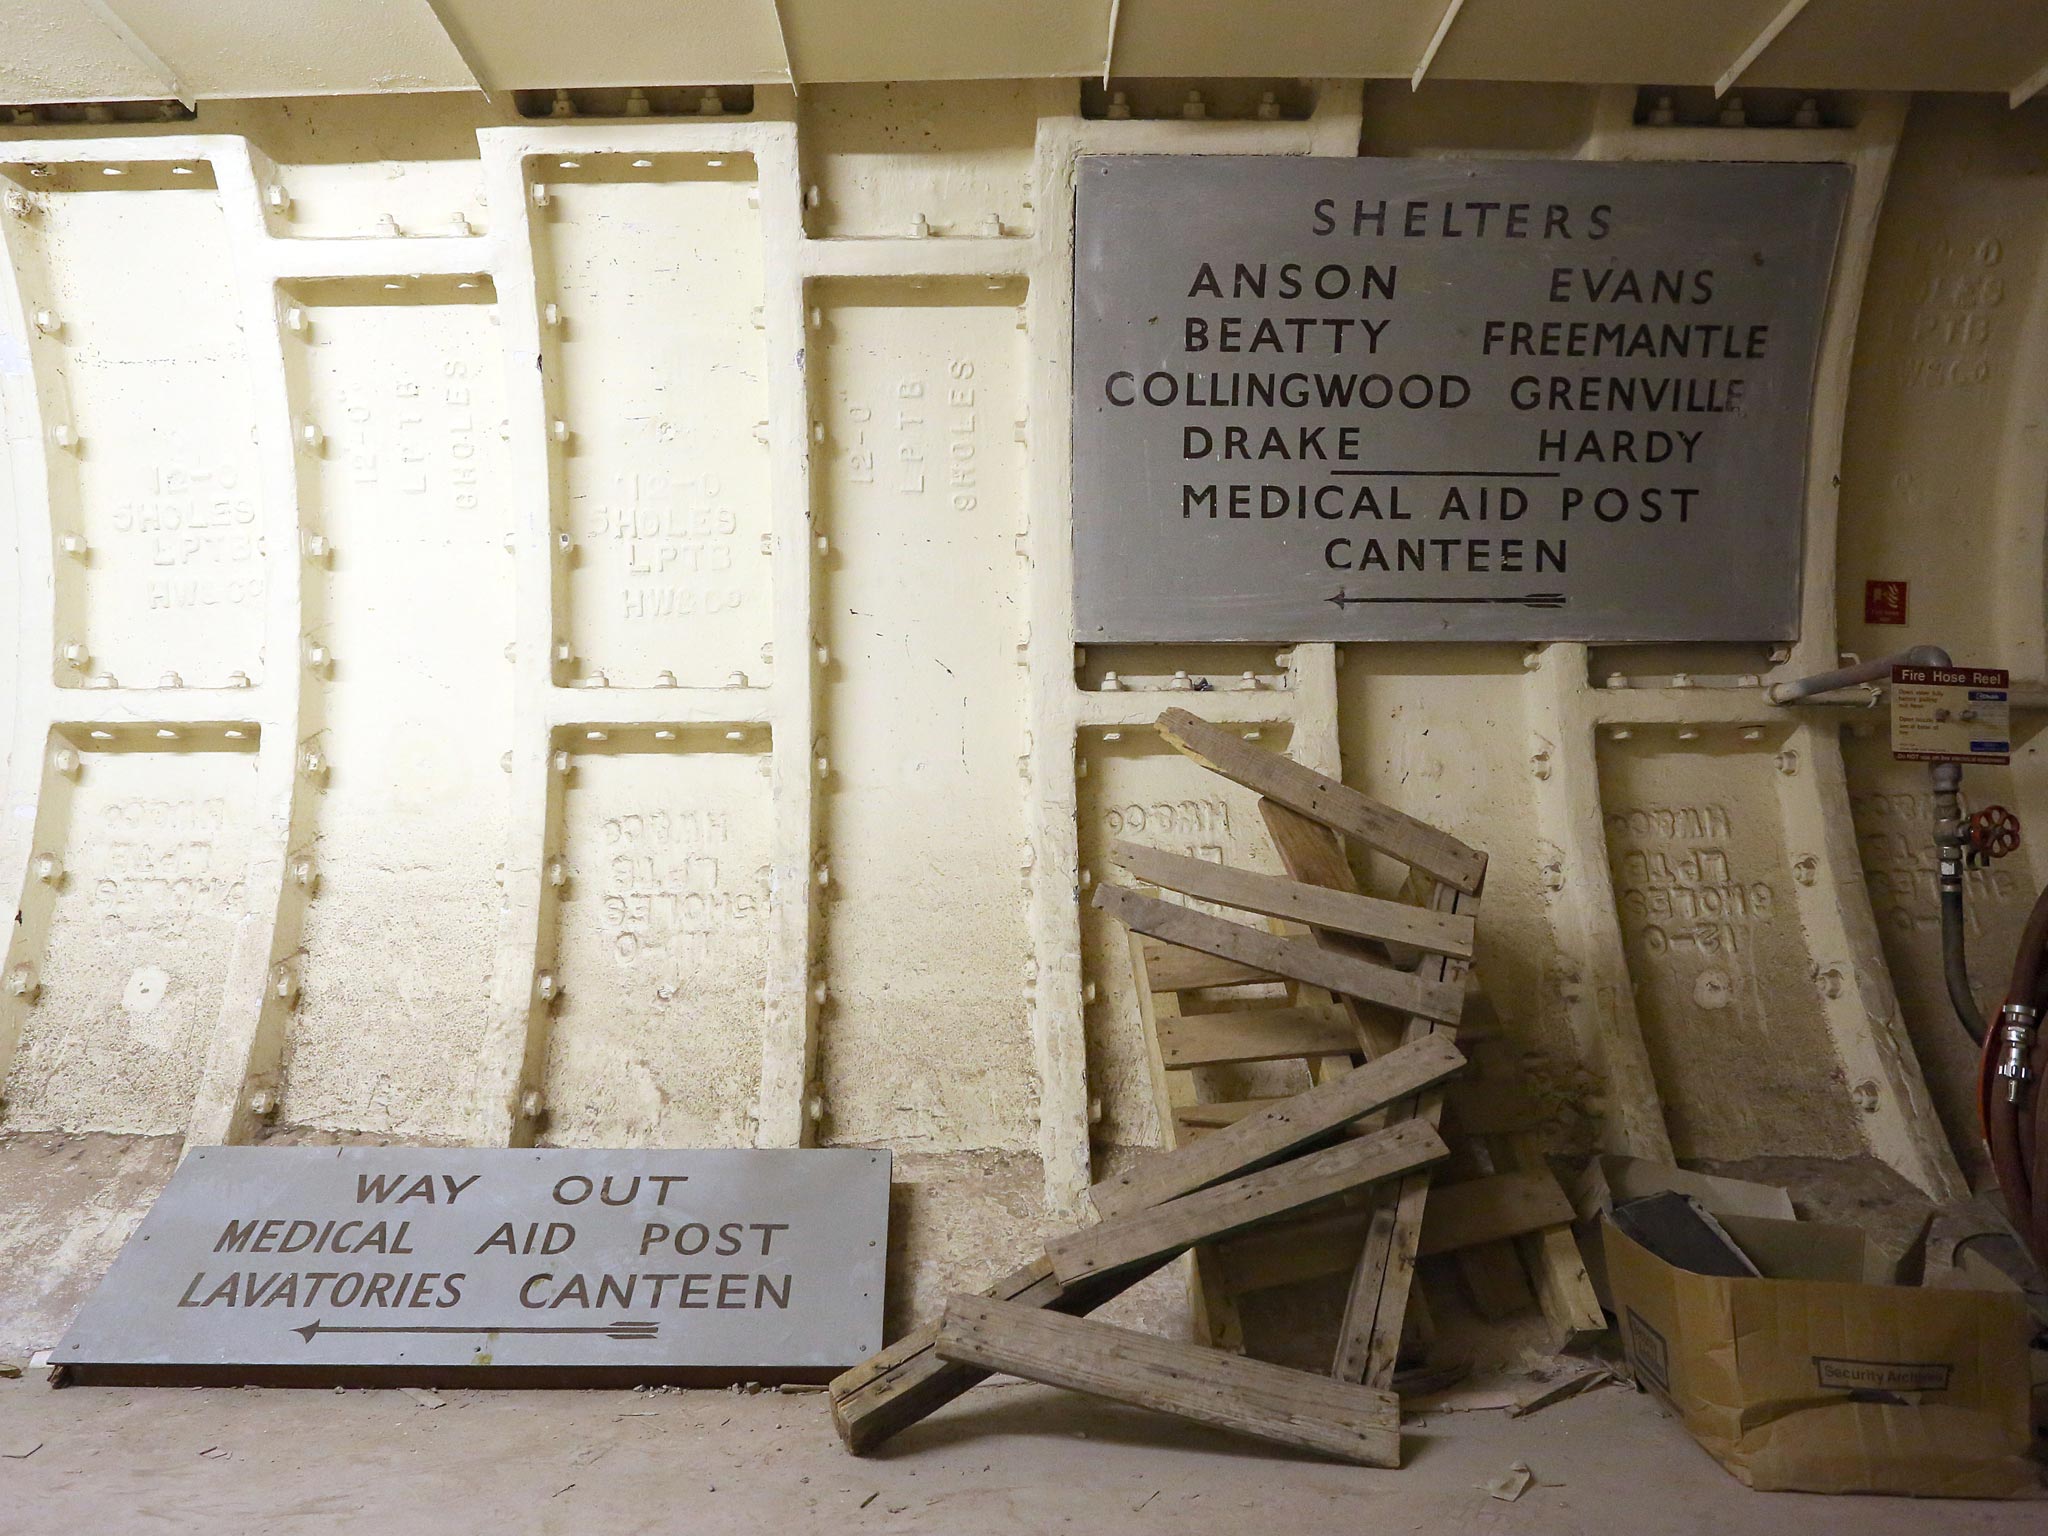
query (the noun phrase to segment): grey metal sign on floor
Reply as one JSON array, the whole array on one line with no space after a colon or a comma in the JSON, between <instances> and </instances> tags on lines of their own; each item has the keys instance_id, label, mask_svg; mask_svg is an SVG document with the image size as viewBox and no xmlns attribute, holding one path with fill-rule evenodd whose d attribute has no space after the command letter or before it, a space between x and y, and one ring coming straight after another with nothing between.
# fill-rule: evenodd
<instances>
[{"instance_id":1,"label":"grey metal sign on floor","mask_svg":"<svg viewBox=\"0 0 2048 1536\"><path fill-rule=\"evenodd\" d=\"M1078 167L1074 316L1073 507L1077 634L1082 641L1268 641L1372 639L1778 641L1797 637L1811 395L1831 272L1852 173L1843 165L1358 160L1215 156L1092 156Z\"/></svg>"},{"instance_id":2,"label":"grey metal sign on floor","mask_svg":"<svg viewBox=\"0 0 2048 1536\"><path fill-rule=\"evenodd\" d=\"M631 1150L210 1147L189 1154L50 1359L77 1380L341 1379L358 1370L459 1381L536 1370L654 1380L682 1370L736 1379L819 1379L880 1349L891 1155L871 1150Z\"/></svg>"}]
</instances>

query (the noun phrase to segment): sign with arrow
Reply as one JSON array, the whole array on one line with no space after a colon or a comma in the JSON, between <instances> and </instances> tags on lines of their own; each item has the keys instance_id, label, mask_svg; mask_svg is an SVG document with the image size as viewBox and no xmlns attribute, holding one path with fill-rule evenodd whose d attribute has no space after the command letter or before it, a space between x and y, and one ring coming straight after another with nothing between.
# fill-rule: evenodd
<instances>
[{"instance_id":1,"label":"sign with arrow","mask_svg":"<svg viewBox=\"0 0 2048 1536\"><path fill-rule=\"evenodd\" d=\"M1088 643L1387 640L1775 642L1797 638L1805 515L1828 466L1808 463L1811 405L1836 248L1851 180L1847 165L1096 154L1076 167L1072 404L1072 507L1076 640Z\"/></svg>"},{"instance_id":2,"label":"sign with arrow","mask_svg":"<svg viewBox=\"0 0 2048 1536\"><path fill-rule=\"evenodd\" d=\"M783 1151L212 1147L190 1153L51 1357L51 1363L79 1382L428 1382L444 1385L822 1380L880 1349L890 1154L862 1149Z\"/></svg>"}]
</instances>

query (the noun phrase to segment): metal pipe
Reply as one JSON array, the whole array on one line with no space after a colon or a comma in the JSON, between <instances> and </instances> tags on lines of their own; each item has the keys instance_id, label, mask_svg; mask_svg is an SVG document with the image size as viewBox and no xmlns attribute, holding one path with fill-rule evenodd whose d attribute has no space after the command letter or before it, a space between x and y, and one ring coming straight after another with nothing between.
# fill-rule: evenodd
<instances>
[{"instance_id":1,"label":"metal pipe","mask_svg":"<svg viewBox=\"0 0 2048 1536\"><path fill-rule=\"evenodd\" d=\"M1968 977L1963 887L1966 845L1965 823L1960 801L1961 766L1950 762L1930 765L1937 864L1944 983L1953 1009L1970 1038L1981 1046L1987 1027L1973 994ZM1948 650L1935 645L1919 645L1896 654L1771 686L1765 697L1774 704L1786 704L1845 688L1887 680L1894 664L1947 668L1954 664Z\"/></svg>"},{"instance_id":2,"label":"metal pipe","mask_svg":"<svg viewBox=\"0 0 2048 1536\"><path fill-rule=\"evenodd\" d=\"M1987 1028L1971 988L1967 968L1964 902L1965 836L1960 797L1961 766L1954 763L1935 763L1930 768L1935 827L1944 983L1953 1009L1971 1039L1981 1046Z\"/></svg>"},{"instance_id":3,"label":"metal pipe","mask_svg":"<svg viewBox=\"0 0 2048 1536\"><path fill-rule=\"evenodd\" d=\"M1789 682L1773 684L1765 693L1766 701L1776 704L1786 704L1838 689L1887 680L1894 664L1947 667L1953 664L1949 652L1938 646L1922 645L1876 660L1862 662Z\"/></svg>"}]
</instances>

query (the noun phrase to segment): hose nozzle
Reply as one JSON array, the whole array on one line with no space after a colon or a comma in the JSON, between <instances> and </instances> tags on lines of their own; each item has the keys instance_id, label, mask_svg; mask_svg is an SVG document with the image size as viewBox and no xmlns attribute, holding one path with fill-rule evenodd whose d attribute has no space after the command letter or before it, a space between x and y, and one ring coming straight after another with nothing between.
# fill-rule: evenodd
<instances>
[{"instance_id":1,"label":"hose nozzle","mask_svg":"<svg viewBox=\"0 0 2048 1536\"><path fill-rule=\"evenodd\" d=\"M2022 1004L2008 1002L2001 1011L1999 1028L2001 1051L1995 1070L1996 1076L2005 1081L2007 1103L2018 1104L2025 1083L2033 1076L2029 1064L2038 1017L2038 1010Z\"/></svg>"}]
</instances>

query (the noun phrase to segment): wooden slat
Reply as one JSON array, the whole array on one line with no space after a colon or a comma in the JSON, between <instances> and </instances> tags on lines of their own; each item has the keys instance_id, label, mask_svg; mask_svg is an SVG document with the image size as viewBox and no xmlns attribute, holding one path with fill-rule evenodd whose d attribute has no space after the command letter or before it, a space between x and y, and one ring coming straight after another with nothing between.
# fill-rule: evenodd
<instances>
[{"instance_id":1,"label":"wooden slat","mask_svg":"<svg viewBox=\"0 0 2048 1536\"><path fill-rule=\"evenodd\" d=\"M1132 955L1135 990L1147 1043L1147 1059L1154 1090L1154 1103L1162 1112L1161 1143L1170 1150L1195 1133L1182 1128L1172 1111L1197 1102L1196 1085L1186 1073L1169 1072L1161 1051L1161 1023L1182 1016L1179 992L1159 990L1151 975L1147 948L1155 942L1134 933L1126 935ZM1243 1342L1242 1322L1233 1303L1212 1281L1213 1257L1199 1249L1192 1257L1188 1290L1195 1336L1223 1349L1241 1350Z\"/></svg>"},{"instance_id":2,"label":"wooden slat","mask_svg":"<svg viewBox=\"0 0 2048 1536\"><path fill-rule=\"evenodd\" d=\"M1168 942L1274 972L1281 976L1444 1022L1455 1022L1463 1012L1464 992L1462 984L1447 984L1320 948L1313 940L1284 938L1142 894L1130 888L1103 883L1096 887L1094 903L1131 929Z\"/></svg>"},{"instance_id":3,"label":"wooden slat","mask_svg":"<svg viewBox=\"0 0 2048 1536\"><path fill-rule=\"evenodd\" d=\"M957 1297L948 1302L939 1334L939 1350L949 1358L983 1372L998 1371L1366 1465L1391 1468L1400 1465L1399 1401L1390 1394L1218 1351L983 1298Z\"/></svg>"},{"instance_id":4,"label":"wooden slat","mask_svg":"<svg viewBox=\"0 0 2048 1536\"><path fill-rule=\"evenodd\" d=\"M1577 1349L1608 1329L1606 1317L1588 1274L1568 1217L1557 1224L1514 1240L1533 1281L1537 1298L1551 1326L1553 1346L1560 1350ZM1538 1138L1525 1134L1506 1138L1511 1154L1526 1167L1548 1168Z\"/></svg>"},{"instance_id":5,"label":"wooden slat","mask_svg":"<svg viewBox=\"0 0 2048 1536\"><path fill-rule=\"evenodd\" d=\"M1325 826L1270 799L1261 798L1259 808L1284 868L1294 880L1350 894L1363 895L1337 834ZM1338 997L1359 1033L1361 1046L1368 1057L1382 1055L1401 1044L1404 1020L1399 1013L1354 998ZM1311 927L1311 936L1319 946L1340 953L1363 957L1367 949L1363 940L1325 928Z\"/></svg>"},{"instance_id":6,"label":"wooden slat","mask_svg":"<svg viewBox=\"0 0 2048 1536\"><path fill-rule=\"evenodd\" d=\"M1207 901L1371 940L1390 941L1423 950L1469 959L1473 955L1474 927L1471 919L1292 879L1280 878L1120 841L1112 847L1111 860L1144 882Z\"/></svg>"},{"instance_id":7,"label":"wooden slat","mask_svg":"<svg viewBox=\"0 0 2048 1536\"><path fill-rule=\"evenodd\" d=\"M1268 971L1154 939L1144 941L1144 955L1152 990L1165 993L1260 983L1278 983L1285 979Z\"/></svg>"},{"instance_id":8,"label":"wooden slat","mask_svg":"<svg viewBox=\"0 0 2048 1536\"><path fill-rule=\"evenodd\" d=\"M935 1350L938 1326L928 1323L832 1381L829 1388L834 1426L852 1454L863 1455L983 1380L988 1372L942 1359ZM1149 1272L1141 1269L1093 1278L1069 1288L1055 1279L1049 1259L1041 1258L1002 1277L982 1293L986 1297L1066 1313L1085 1313L1113 1298Z\"/></svg>"},{"instance_id":9,"label":"wooden slat","mask_svg":"<svg viewBox=\"0 0 2048 1536\"><path fill-rule=\"evenodd\" d=\"M1392 1194L1375 1205L1348 1296L1332 1370L1333 1377L1383 1389L1391 1386L1397 1362L1430 1181L1427 1170L1404 1177ZM1432 1089L1392 1111L1434 1126L1442 1114L1443 1093ZM1476 898L1439 883L1430 902L1435 910L1463 910L1476 917ZM1468 964L1446 957L1429 957L1423 971L1462 984ZM1454 1033L1419 1015L1410 1019L1404 1031L1408 1044L1418 1044L1435 1034Z\"/></svg>"},{"instance_id":10,"label":"wooden slat","mask_svg":"<svg viewBox=\"0 0 2048 1536\"><path fill-rule=\"evenodd\" d=\"M1514 1249L1503 1244L1489 1244L1458 1251L1458 1267L1478 1316L1488 1321L1495 1321L1531 1310L1537 1302Z\"/></svg>"},{"instance_id":11,"label":"wooden slat","mask_svg":"<svg viewBox=\"0 0 2048 1536\"><path fill-rule=\"evenodd\" d=\"M1579 1242L1567 1220L1517 1238L1515 1244L1549 1324L1553 1348L1572 1351L1605 1331L1608 1324L1579 1251ZM1465 1128L1475 1135L1485 1135L1496 1167L1549 1168L1541 1138L1534 1135L1534 1126L1508 1127L1503 1113L1487 1131L1480 1128L1478 1112ZM1499 1019L1483 990L1466 996L1466 1037L1473 1033L1472 1023L1499 1040L1482 1048L1489 1057L1503 1057L1506 1048ZM1472 1085L1508 1095L1514 1088L1511 1063L1498 1061L1503 1078ZM1469 1108L1452 1100L1453 1108Z\"/></svg>"},{"instance_id":12,"label":"wooden slat","mask_svg":"<svg viewBox=\"0 0 2048 1536\"><path fill-rule=\"evenodd\" d=\"M1348 1210L1272 1225L1239 1235L1214 1246L1217 1283L1227 1294L1242 1294L1351 1271L1356 1262L1367 1230L1368 1215L1365 1211Z\"/></svg>"},{"instance_id":13,"label":"wooden slat","mask_svg":"<svg viewBox=\"0 0 2048 1536\"><path fill-rule=\"evenodd\" d=\"M1448 1150L1434 1129L1413 1119L1330 1149L1310 1153L1150 1208L1132 1212L1050 1241L1045 1249L1062 1284L1071 1284L1092 1275L1154 1264L1192 1247L1353 1189L1391 1180L1442 1159ZM1184 1152L1194 1153L1221 1140L1221 1133L1190 1145Z\"/></svg>"},{"instance_id":14,"label":"wooden slat","mask_svg":"<svg viewBox=\"0 0 2048 1536\"><path fill-rule=\"evenodd\" d=\"M1556 1223L1561 1201L1568 1210L1570 1202L1552 1174L1547 1169L1509 1173L1456 1184L1433 1182L1418 1244L1418 1255L1427 1257L1533 1233ZM1364 1211L1339 1211L1327 1215L1270 1225L1216 1244L1214 1254L1218 1286L1231 1295L1266 1289L1349 1270L1356 1261L1369 1221Z\"/></svg>"},{"instance_id":15,"label":"wooden slat","mask_svg":"<svg viewBox=\"0 0 2048 1536\"><path fill-rule=\"evenodd\" d=\"M1445 1080L1463 1066L1463 1059L1449 1038L1421 1040L1343 1076L1263 1106L1227 1128L1196 1143L1148 1159L1093 1186L1090 1192L1095 1209L1107 1218L1176 1199L1222 1181L1238 1177L1335 1138L1347 1124Z\"/></svg>"},{"instance_id":16,"label":"wooden slat","mask_svg":"<svg viewBox=\"0 0 2048 1536\"><path fill-rule=\"evenodd\" d=\"M1607 1320L1587 1273L1572 1228L1558 1225L1515 1240L1532 1274L1538 1299L1552 1328L1552 1345L1561 1351L1579 1348L1607 1330Z\"/></svg>"},{"instance_id":17,"label":"wooden slat","mask_svg":"<svg viewBox=\"0 0 2048 1536\"><path fill-rule=\"evenodd\" d=\"M1483 878L1487 856L1447 833L1397 811L1283 756L1245 742L1237 732L1218 727L1178 708L1165 710L1155 723L1163 738L1216 772L1409 865L1462 892L1476 893Z\"/></svg>"},{"instance_id":18,"label":"wooden slat","mask_svg":"<svg viewBox=\"0 0 2048 1536\"><path fill-rule=\"evenodd\" d=\"M1314 1008L1287 1008L1187 1015L1157 1020L1157 1035L1163 1064L1169 1069L1183 1070L1200 1066L1255 1062L1350 1052L1356 1048L1356 1033L1349 1021L1326 1010Z\"/></svg>"},{"instance_id":19,"label":"wooden slat","mask_svg":"<svg viewBox=\"0 0 2048 1536\"><path fill-rule=\"evenodd\" d=\"M1548 1167L1515 1171L1452 1184L1436 1183L1429 1199L1418 1244L1418 1254L1424 1257L1515 1237L1573 1220L1571 1202Z\"/></svg>"},{"instance_id":20,"label":"wooden slat","mask_svg":"<svg viewBox=\"0 0 2048 1536\"><path fill-rule=\"evenodd\" d=\"M1174 1118L1182 1143L1209 1135L1236 1122L1246 1114L1258 1111L1276 1101L1269 1098L1246 1101L1225 1101L1213 1103L1202 1103L1174 1110ZM1337 1135L1347 1138L1361 1138L1377 1128L1366 1121L1348 1123ZM1213 1110L1227 1111L1222 1117L1209 1114Z\"/></svg>"},{"instance_id":21,"label":"wooden slat","mask_svg":"<svg viewBox=\"0 0 2048 1536\"><path fill-rule=\"evenodd\" d=\"M1174 1117L1180 1125L1191 1128L1214 1129L1233 1125L1250 1115L1259 1113L1285 1100L1286 1095L1242 1100L1204 1102L1177 1108Z\"/></svg>"}]
</instances>

